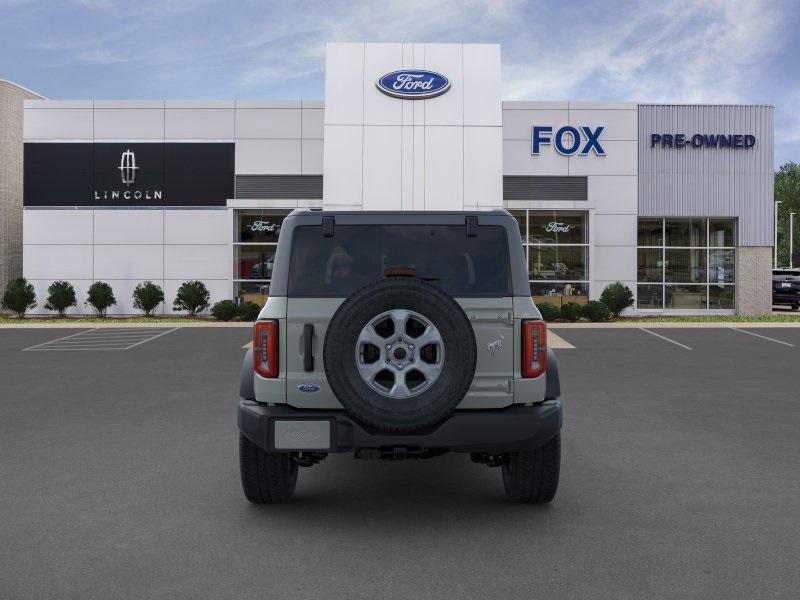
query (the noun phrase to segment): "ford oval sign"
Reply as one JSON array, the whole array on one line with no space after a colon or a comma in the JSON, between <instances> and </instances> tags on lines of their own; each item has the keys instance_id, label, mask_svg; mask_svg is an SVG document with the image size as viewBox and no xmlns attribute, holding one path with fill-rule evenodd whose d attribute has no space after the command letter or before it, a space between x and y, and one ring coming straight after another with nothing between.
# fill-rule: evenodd
<instances>
[{"instance_id":1,"label":"ford oval sign","mask_svg":"<svg viewBox=\"0 0 800 600\"><path fill-rule=\"evenodd\" d=\"M381 76L376 82L377 88L385 94L402 99L424 99L436 97L446 92L450 86L450 82L447 77L439 73L427 70L410 69L394 71Z\"/></svg>"}]
</instances>

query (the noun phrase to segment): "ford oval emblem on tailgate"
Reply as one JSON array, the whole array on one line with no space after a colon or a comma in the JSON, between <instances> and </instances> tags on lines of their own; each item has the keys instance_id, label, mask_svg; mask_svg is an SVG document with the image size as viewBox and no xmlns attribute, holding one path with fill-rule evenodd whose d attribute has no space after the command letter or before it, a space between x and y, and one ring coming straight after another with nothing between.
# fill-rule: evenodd
<instances>
[{"instance_id":1,"label":"ford oval emblem on tailgate","mask_svg":"<svg viewBox=\"0 0 800 600\"><path fill-rule=\"evenodd\" d=\"M391 72L383 75L375 82L378 89L385 94L402 99L421 99L432 98L446 92L450 86L450 81L446 76L433 71L414 69L408 69Z\"/></svg>"},{"instance_id":2,"label":"ford oval emblem on tailgate","mask_svg":"<svg viewBox=\"0 0 800 600\"><path fill-rule=\"evenodd\" d=\"M299 391L307 393L316 392L320 390L320 386L316 384L306 383L296 386Z\"/></svg>"}]
</instances>

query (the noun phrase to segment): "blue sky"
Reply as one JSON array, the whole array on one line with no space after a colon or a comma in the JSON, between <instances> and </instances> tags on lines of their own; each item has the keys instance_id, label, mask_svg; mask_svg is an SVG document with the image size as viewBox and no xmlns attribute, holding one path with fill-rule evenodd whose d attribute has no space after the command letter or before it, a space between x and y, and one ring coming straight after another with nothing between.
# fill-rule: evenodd
<instances>
[{"instance_id":1,"label":"blue sky","mask_svg":"<svg viewBox=\"0 0 800 600\"><path fill-rule=\"evenodd\" d=\"M151 98L188 99L321 99L324 95L324 46L326 41L429 41L494 42L502 44L504 99L674 101L679 102L768 103L776 106L776 165L789 160L800 162L800 4L797 0L661 0L645 2L598 2L483 0L346 0L339 2L218 2L202 0L143 0L119 3L108 0L52 1L0 0L0 75L53 99L128 99Z\"/></svg>"}]
</instances>

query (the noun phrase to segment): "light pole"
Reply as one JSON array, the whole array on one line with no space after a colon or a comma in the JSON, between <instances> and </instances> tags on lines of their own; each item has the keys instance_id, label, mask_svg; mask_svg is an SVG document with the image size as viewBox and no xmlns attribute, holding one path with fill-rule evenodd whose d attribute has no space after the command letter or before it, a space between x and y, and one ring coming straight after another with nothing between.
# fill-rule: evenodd
<instances>
[{"instance_id":1,"label":"light pole","mask_svg":"<svg viewBox=\"0 0 800 600\"><path fill-rule=\"evenodd\" d=\"M777 268L778 264L778 220L779 206L782 201L775 201L774 204L775 208L774 209L774 268Z\"/></svg>"},{"instance_id":2,"label":"light pole","mask_svg":"<svg viewBox=\"0 0 800 600\"><path fill-rule=\"evenodd\" d=\"M790 215L789 238L789 265L790 269L793 268L793 224L795 213L791 211Z\"/></svg>"}]
</instances>

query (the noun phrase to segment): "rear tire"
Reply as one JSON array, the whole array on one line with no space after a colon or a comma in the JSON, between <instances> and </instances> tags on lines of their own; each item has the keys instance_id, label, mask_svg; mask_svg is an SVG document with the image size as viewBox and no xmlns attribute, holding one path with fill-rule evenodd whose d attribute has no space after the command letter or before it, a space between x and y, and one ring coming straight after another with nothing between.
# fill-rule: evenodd
<instances>
[{"instance_id":1,"label":"rear tire","mask_svg":"<svg viewBox=\"0 0 800 600\"><path fill-rule=\"evenodd\" d=\"M794 311L796 311L800 309L800 304L793 304L792 306L791 304L791 309Z\"/></svg>"},{"instance_id":2,"label":"rear tire","mask_svg":"<svg viewBox=\"0 0 800 600\"><path fill-rule=\"evenodd\" d=\"M506 456L502 465L502 473L504 486L508 498L516 502L542 504L551 502L555 496L558 487L560 467L560 433L537 450L510 453Z\"/></svg>"},{"instance_id":3,"label":"rear tire","mask_svg":"<svg viewBox=\"0 0 800 600\"><path fill-rule=\"evenodd\" d=\"M283 453L266 452L244 436L240 434L239 443L239 456L241 480L244 493L248 501L258 504L286 502L293 496L297 481L298 467L289 454Z\"/></svg>"}]
</instances>

